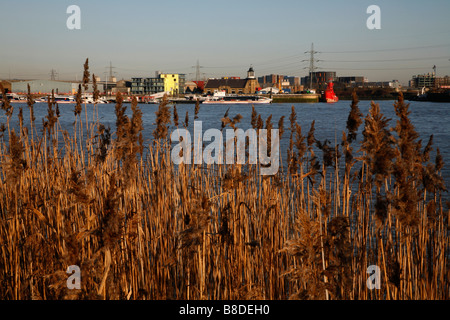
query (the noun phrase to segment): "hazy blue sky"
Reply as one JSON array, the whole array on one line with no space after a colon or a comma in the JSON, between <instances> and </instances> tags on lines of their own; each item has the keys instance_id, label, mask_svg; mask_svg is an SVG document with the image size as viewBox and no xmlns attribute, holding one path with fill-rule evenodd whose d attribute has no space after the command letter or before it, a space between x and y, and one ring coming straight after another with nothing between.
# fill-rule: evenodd
<instances>
[{"instance_id":1,"label":"hazy blue sky","mask_svg":"<svg viewBox=\"0 0 450 320\"><path fill-rule=\"evenodd\" d=\"M371 81L398 79L405 84L413 75L431 72L434 64L440 76L450 74L450 0L419 0L332 0L310 1L288 0L231 0L223 1L207 0L111 1L49 0L32 1L16 0L2 0L0 10L0 27L3 37L0 47L0 78L49 78L50 69L56 69L60 79L73 79L81 77L84 60L89 57L91 71L104 78L107 66L111 60L118 79L136 76L153 76L155 71L185 73L189 79L195 76L194 66L199 59L205 77L222 76L244 76L251 63L258 76L274 73L305 77L309 65L307 52L313 42L317 51L316 59L323 60L316 64L323 71L337 71L338 76L355 75L366 76ZM74 4L81 8L81 30L70 30L66 28L67 7ZM369 5L378 5L381 9L381 30L370 30L365 26L369 16L366 12Z\"/></svg>"}]
</instances>

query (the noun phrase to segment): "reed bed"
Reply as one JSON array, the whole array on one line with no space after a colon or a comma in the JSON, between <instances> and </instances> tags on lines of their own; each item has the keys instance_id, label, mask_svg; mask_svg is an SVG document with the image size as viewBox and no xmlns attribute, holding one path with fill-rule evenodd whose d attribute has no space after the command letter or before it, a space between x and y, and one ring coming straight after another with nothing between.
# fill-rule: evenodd
<instances>
[{"instance_id":1,"label":"reed bed","mask_svg":"<svg viewBox=\"0 0 450 320\"><path fill-rule=\"evenodd\" d=\"M5 299L118 299L273 300L290 299L371 300L450 299L449 209L444 197L446 190L441 173L444 164L438 148L432 155L432 137L424 147L408 116L408 106L401 95L395 104L396 122L385 118L377 104L373 103L365 119L358 108L358 98L354 95L347 124L339 143L315 140L314 121L308 131L300 127L293 107L288 128L284 129L284 117L277 122L281 134L290 137L286 166L273 176L260 176L260 165L174 165L171 159L170 129L188 126L189 114L181 124L175 107L172 115L165 99L159 104L153 142L144 146L142 113L135 99L131 104L132 117L126 116L121 94L117 95L115 128L105 128L97 119L95 107L92 115L82 115L83 106L80 101L75 105L73 134L60 130L58 105L49 97L48 114L43 121L43 131L38 133L34 121L32 96L28 94L29 124L20 123L20 130L16 131L9 126L14 110L6 99L2 104L6 121L1 125L0 148L0 298ZM81 268L81 289L68 290L66 268L75 264ZM369 290L367 267L377 264L381 271L381 289ZM255 128L273 128L272 116L265 120L253 109L251 125ZM237 128L241 119L239 115L231 117L227 113L222 120L223 127ZM84 85L89 81L88 63L86 59ZM354 142L362 124L362 143ZM197 103L195 117L200 107Z\"/></svg>"}]
</instances>

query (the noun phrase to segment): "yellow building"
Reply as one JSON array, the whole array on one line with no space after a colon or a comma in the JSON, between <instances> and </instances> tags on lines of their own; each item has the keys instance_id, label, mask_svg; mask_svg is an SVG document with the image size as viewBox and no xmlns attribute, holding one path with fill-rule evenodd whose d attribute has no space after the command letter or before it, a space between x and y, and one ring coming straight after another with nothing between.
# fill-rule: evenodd
<instances>
[{"instance_id":1,"label":"yellow building","mask_svg":"<svg viewBox=\"0 0 450 320\"><path fill-rule=\"evenodd\" d=\"M164 91L166 92L170 92L170 95L176 95L180 92L179 87L180 83L180 79L179 74L160 74L160 77L164 79Z\"/></svg>"}]
</instances>

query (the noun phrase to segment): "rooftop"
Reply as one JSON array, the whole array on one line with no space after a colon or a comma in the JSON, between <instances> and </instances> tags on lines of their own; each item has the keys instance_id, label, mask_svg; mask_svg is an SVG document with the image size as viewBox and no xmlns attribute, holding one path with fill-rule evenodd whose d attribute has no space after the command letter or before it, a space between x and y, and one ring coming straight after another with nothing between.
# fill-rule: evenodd
<instances>
[{"instance_id":1,"label":"rooftop","mask_svg":"<svg viewBox=\"0 0 450 320\"><path fill-rule=\"evenodd\" d=\"M217 88L223 86L227 86L233 88L245 88L247 81L247 79L209 79L206 84L205 88Z\"/></svg>"}]
</instances>

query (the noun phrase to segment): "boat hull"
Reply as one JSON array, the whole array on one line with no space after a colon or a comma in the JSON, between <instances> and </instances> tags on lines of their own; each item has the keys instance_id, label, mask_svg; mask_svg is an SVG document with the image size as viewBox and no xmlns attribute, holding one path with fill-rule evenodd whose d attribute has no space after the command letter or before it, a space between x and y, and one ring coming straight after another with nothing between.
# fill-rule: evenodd
<instances>
[{"instance_id":1,"label":"boat hull","mask_svg":"<svg viewBox=\"0 0 450 320\"><path fill-rule=\"evenodd\" d=\"M339 101L339 100L335 93L333 87L334 85L331 79L328 83L327 88L325 92L325 99L327 103L335 103Z\"/></svg>"},{"instance_id":2,"label":"boat hull","mask_svg":"<svg viewBox=\"0 0 450 320\"><path fill-rule=\"evenodd\" d=\"M246 104L270 104L272 101L272 99L266 99L262 100L208 100L201 102L204 104L241 104L239 105Z\"/></svg>"}]
</instances>

